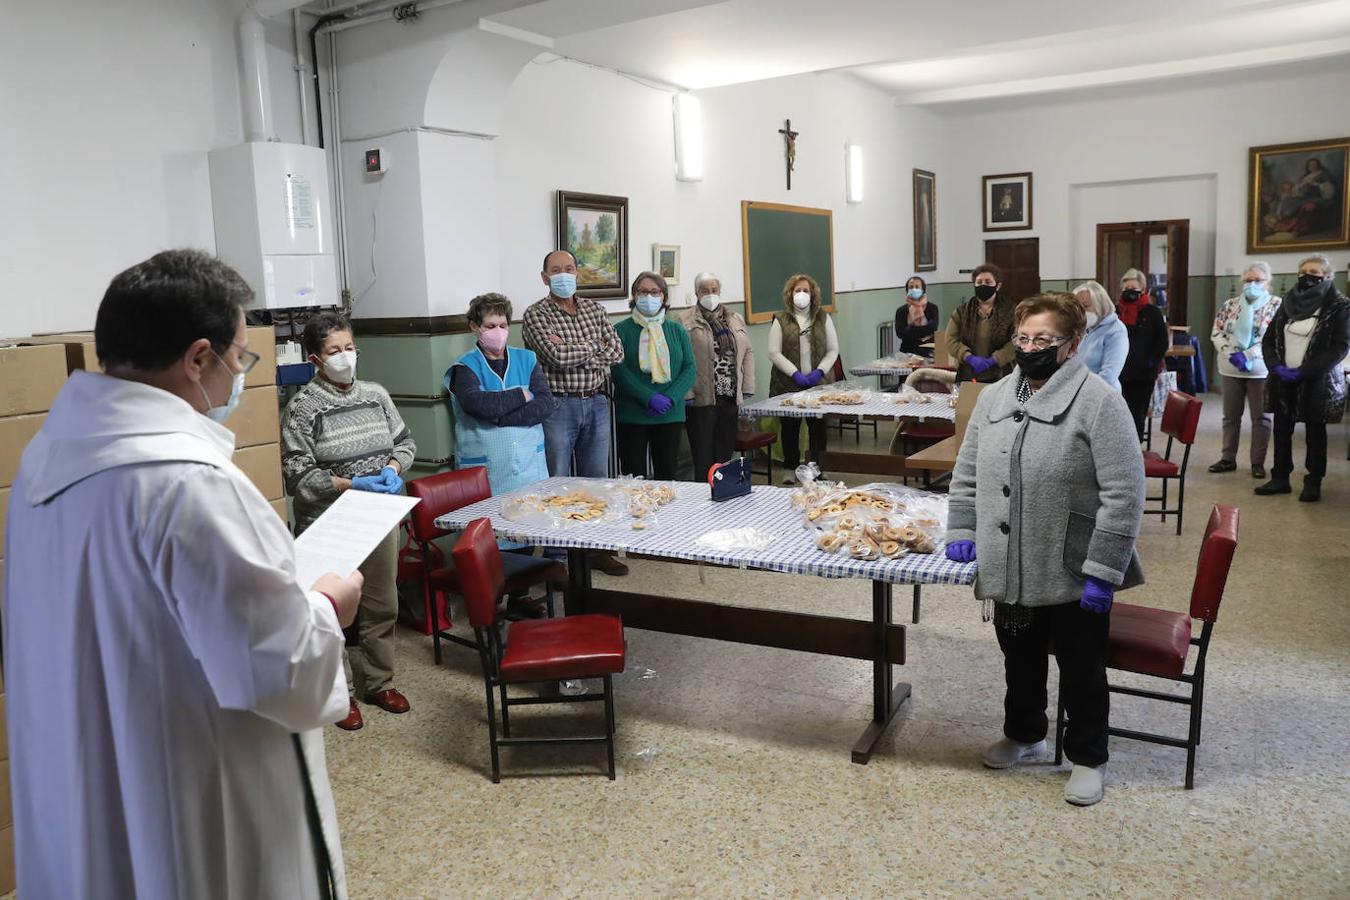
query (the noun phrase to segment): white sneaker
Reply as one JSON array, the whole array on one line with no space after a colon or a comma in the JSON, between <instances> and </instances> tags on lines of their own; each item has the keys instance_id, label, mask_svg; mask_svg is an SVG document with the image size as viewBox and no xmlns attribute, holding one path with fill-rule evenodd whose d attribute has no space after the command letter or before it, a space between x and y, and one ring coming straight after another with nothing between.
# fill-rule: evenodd
<instances>
[{"instance_id":1,"label":"white sneaker","mask_svg":"<svg viewBox=\"0 0 1350 900\"><path fill-rule=\"evenodd\" d=\"M982 759L984 766L993 769L1006 769L1043 754L1047 748L1045 740L1032 743L1022 743L1003 737L985 750Z\"/></svg>"},{"instance_id":2,"label":"white sneaker","mask_svg":"<svg viewBox=\"0 0 1350 900\"><path fill-rule=\"evenodd\" d=\"M1104 767L1092 767L1075 764L1065 788L1065 799L1068 803L1078 806L1091 806L1102 800L1104 793Z\"/></svg>"}]
</instances>

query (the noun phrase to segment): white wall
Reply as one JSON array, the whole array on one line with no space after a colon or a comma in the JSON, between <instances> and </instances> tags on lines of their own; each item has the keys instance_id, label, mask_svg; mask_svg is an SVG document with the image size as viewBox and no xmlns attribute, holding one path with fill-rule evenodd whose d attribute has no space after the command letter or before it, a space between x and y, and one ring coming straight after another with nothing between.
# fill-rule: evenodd
<instances>
[{"instance_id":1,"label":"white wall","mask_svg":"<svg viewBox=\"0 0 1350 900\"><path fill-rule=\"evenodd\" d=\"M980 262L985 238L1039 236L1042 276L1053 280L1093 274L1092 232L1097 222L1178 217L1192 217L1191 275L1239 274L1248 258L1245 238L1249 147L1338 136L1345 132L1331 101L1350 93L1350 65L1333 59L1294 73L1248 72L1217 79L1186 80L1095 94L1058 95L946 107L942 113L950 152L948 168L959 174L939 181L939 280L955 280L957 270ZM1034 172L1034 230L1003 235L981 232L980 175L1021 171ZM1277 272L1293 271L1301 254L1263 254ZM1213 190L1212 213L1206 194ZM1212 242L1203 233L1212 228Z\"/></svg>"},{"instance_id":2,"label":"white wall","mask_svg":"<svg viewBox=\"0 0 1350 900\"><path fill-rule=\"evenodd\" d=\"M235 19L243 0L62 0L58 2L6 4L0 39L0 125L7 158L0 170L0 336L23 336L36 332L92 328L97 306L112 275L164 248L190 246L215 250L206 153L242 141ZM267 26L268 52L279 136L299 140L298 99L288 17Z\"/></svg>"},{"instance_id":3,"label":"white wall","mask_svg":"<svg viewBox=\"0 0 1350 900\"><path fill-rule=\"evenodd\" d=\"M538 275L541 258L555 243L554 191L560 189L629 197L629 271L649 269L653 242L682 245L682 279L672 296L683 300L697 271L712 270L722 276L723 294L729 301L743 296L740 201L755 200L833 209L837 291L899 285L910 272L912 253L910 219L911 167L938 168L941 142L933 114L917 109L897 110L885 94L850 77L830 74L795 77L698 92L704 115L706 173L703 182L687 183L675 180L671 93L566 60L528 64L513 86L496 146L502 289L521 306L545 294ZM844 147L847 140L862 144L865 154L866 191L864 203L851 205L844 201ZM800 134L792 191L785 189L782 126L787 117Z\"/></svg>"}]
</instances>

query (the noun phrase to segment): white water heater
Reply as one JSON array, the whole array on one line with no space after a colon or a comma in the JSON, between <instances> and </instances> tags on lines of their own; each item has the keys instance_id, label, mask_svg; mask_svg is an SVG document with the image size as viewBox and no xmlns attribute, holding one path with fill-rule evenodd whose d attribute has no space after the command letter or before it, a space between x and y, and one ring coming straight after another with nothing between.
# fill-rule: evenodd
<instances>
[{"instance_id":1,"label":"white water heater","mask_svg":"<svg viewBox=\"0 0 1350 900\"><path fill-rule=\"evenodd\" d=\"M209 152L209 167L218 257L239 271L255 292L254 308L280 309L340 304L333 246L333 227L325 153L321 148L277 142L251 142Z\"/></svg>"}]
</instances>

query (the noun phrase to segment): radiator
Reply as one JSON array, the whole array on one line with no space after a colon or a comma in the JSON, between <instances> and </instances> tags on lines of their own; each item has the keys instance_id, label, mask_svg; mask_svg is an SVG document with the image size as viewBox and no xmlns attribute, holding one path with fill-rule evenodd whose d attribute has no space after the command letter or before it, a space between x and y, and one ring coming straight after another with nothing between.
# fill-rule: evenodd
<instances>
[{"instance_id":1,"label":"radiator","mask_svg":"<svg viewBox=\"0 0 1350 900\"><path fill-rule=\"evenodd\" d=\"M895 326L893 320L887 320L877 324L877 358L893 355L897 349L897 339L895 335ZM878 376L881 388L885 390L895 389L900 383L901 379L895 375Z\"/></svg>"}]
</instances>

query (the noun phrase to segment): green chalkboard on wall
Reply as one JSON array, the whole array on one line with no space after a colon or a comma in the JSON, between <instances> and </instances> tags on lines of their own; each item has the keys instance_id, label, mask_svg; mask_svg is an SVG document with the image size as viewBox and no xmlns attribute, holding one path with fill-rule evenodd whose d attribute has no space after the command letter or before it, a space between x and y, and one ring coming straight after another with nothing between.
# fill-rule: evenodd
<instances>
[{"instance_id":1,"label":"green chalkboard on wall","mask_svg":"<svg viewBox=\"0 0 1350 900\"><path fill-rule=\"evenodd\" d=\"M751 324L769 321L774 313L783 309L782 291L788 278L797 273L810 274L820 285L824 307L831 312L834 308L832 214L830 210L761 202L741 201L746 320Z\"/></svg>"}]
</instances>

